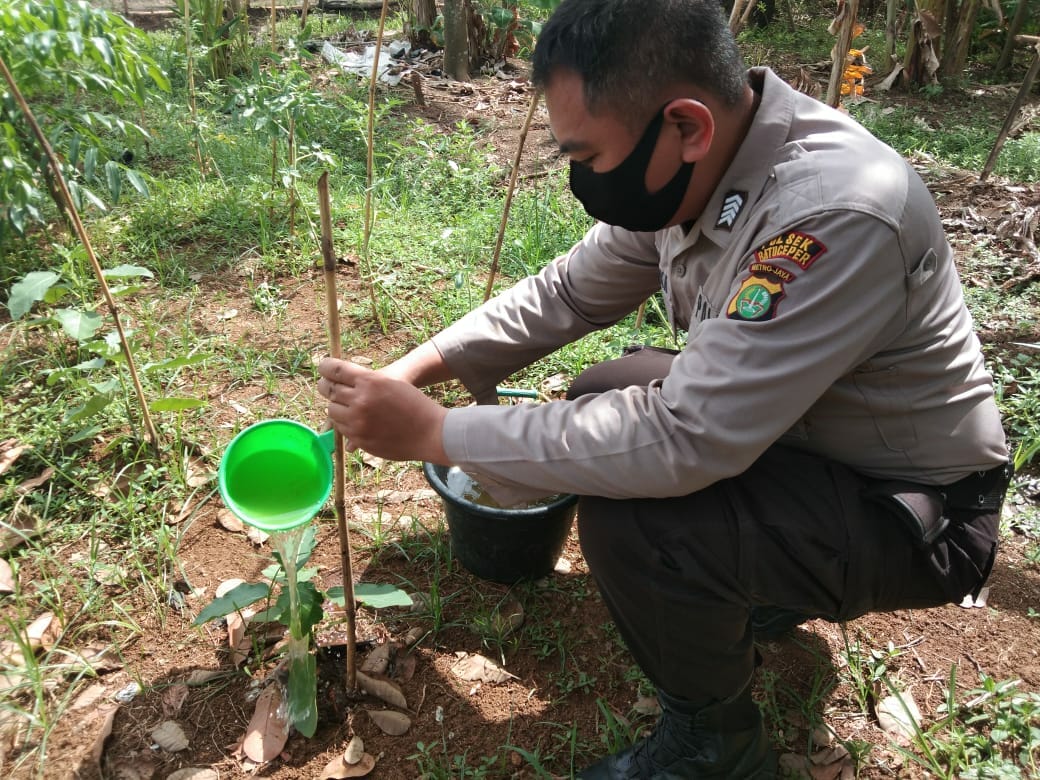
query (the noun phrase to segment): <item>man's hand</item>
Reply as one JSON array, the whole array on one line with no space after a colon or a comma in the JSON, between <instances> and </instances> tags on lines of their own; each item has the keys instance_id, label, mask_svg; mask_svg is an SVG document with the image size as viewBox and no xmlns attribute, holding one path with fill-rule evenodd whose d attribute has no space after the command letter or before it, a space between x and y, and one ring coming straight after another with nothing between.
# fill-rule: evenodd
<instances>
[{"instance_id":1,"label":"man's hand","mask_svg":"<svg viewBox=\"0 0 1040 780\"><path fill-rule=\"evenodd\" d=\"M345 437L348 451L361 449L373 455L393 460L424 460L439 464L449 464L442 443L443 422L448 410L428 398L421 390L408 383L343 360L325 358L317 367L321 378L317 385L319 393L329 401L328 416L334 428Z\"/></svg>"}]
</instances>

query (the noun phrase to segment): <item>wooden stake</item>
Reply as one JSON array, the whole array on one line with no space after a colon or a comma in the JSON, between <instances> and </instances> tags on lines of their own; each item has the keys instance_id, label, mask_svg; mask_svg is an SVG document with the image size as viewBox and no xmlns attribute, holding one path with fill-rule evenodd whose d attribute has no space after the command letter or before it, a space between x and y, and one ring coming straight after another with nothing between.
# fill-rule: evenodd
<instances>
[{"instance_id":1,"label":"wooden stake","mask_svg":"<svg viewBox=\"0 0 1040 780\"><path fill-rule=\"evenodd\" d=\"M826 98L826 103L835 109L841 101L841 87L846 66L846 61L851 44L854 37L853 30L858 14L859 0L844 0L839 14L845 14L840 17L840 26L832 53L832 70L830 76ZM855 98L851 93L849 98Z\"/></svg>"},{"instance_id":2,"label":"wooden stake","mask_svg":"<svg viewBox=\"0 0 1040 780\"><path fill-rule=\"evenodd\" d=\"M345 514L345 449L342 434L334 432L334 504L340 545L344 600L347 629L346 670L348 692L356 691L356 614L349 539ZM336 288L336 261L333 247L331 213L328 185L328 173L324 172L318 180L318 196L321 230L321 251L323 256L329 333L330 353L333 358L342 359L341 339Z\"/></svg>"},{"instance_id":3,"label":"wooden stake","mask_svg":"<svg viewBox=\"0 0 1040 780\"><path fill-rule=\"evenodd\" d=\"M484 301L489 300L499 265L500 255L510 210L522 154L529 128L539 100L539 95L536 90L532 96L527 114L520 134L517 148L512 167L495 246L492 261L484 294Z\"/></svg>"},{"instance_id":4,"label":"wooden stake","mask_svg":"<svg viewBox=\"0 0 1040 780\"><path fill-rule=\"evenodd\" d=\"M1040 39L1035 46L1035 53L1031 64L1023 80L1020 90L1007 115L993 147L979 176L980 181L984 181L988 177L992 170L1023 105L1031 92L1033 84L1040 70Z\"/></svg>"},{"instance_id":5,"label":"wooden stake","mask_svg":"<svg viewBox=\"0 0 1040 780\"><path fill-rule=\"evenodd\" d=\"M123 328L117 306L76 208L59 163L48 141L4 60L0 56L0 71L10 88L11 92L45 155L61 197L61 202L75 231L85 250L107 305L111 313L134 389L142 412L142 419L147 440L158 453L160 443L159 436L154 426L129 343Z\"/></svg>"}]
</instances>

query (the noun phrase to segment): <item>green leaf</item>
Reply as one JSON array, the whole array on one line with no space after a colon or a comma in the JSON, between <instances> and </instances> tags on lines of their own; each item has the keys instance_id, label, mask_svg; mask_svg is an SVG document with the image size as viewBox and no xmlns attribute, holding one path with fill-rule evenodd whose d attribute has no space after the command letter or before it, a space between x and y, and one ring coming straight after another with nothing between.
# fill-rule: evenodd
<instances>
[{"instance_id":1,"label":"green leaf","mask_svg":"<svg viewBox=\"0 0 1040 780\"><path fill-rule=\"evenodd\" d=\"M150 373L163 370L175 370L184 367L200 364L209 359L212 355L204 354L196 354L196 355L173 358L155 363L146 364L142 369L143 372Z\"/></svg>"},{"instance_id":2,"label":"green leaf","mask_svg":"<svg viewBox=\"0 0 1040 780\"><path fill-rule=\"evenodd\" d=\"M81 405L68 410L63 419L63 423L77 423L99 412L107 406L112 400L113 396L108 393L97 393L89 398L85 403Z\"/></svg>"},{"instance_id":3,"label":"green leaf","mask_svg":"<svg viewBox=\"0 0 1040 780\"><path fill-rule=\"evenodd\" d=\"M103 426L100 424L93 424L82 429L64 439L64 443L76 443L91 438L102 430Z\"/></svg>"},{"instance_id":4,"label":"green leaf","mask_svg":"<svg viewBox=\"0 0 1040 780\"><path fill-rule=\"evenodd\" d=\"M158 399L149 403L149 409L154 412L180 411L204 407L208 405L208 401L204 399L200 399L185 397L169 397Z\"/></svg>"},{"instance_id":5,"label":"green leaf","mask_svg":"<svg viewBox=\"0 0 1040 780\"><path fill-rule=\"evenodd\" d=\"M121 171L117 162L109 160L105 165L106 181L109 193L113 203L118 203L121 193L122 182Z\"/></svg>"},{"instance_id":6,"label":"green leaf","mask_svg":"<svg viewBox=\"0 0 1040 780\"><path fill-rule=\"evenodd\" d=\"M128 179L134 188L143 196L148 197L149 195L149 190L144 178L138 171L129 168L126 172Z\"/></svg>"},{"instance_id":7,"label":"green leaf","mask_svg":"<svg viewBox=\"0 0 1040 780\"><path fill-rule=\"evenodd\" d=\"M270 589L266 583L241 583L223 596L214 600L200 611L199 615L193 620L193 625L198 626L212 620L242 609L262 599L269 597Z\"/></svg>"},{"instance_id":8,"label":"green leaf","mask_svg":"<svg viewBox=\"0 0 1040 780\"><path fill-rule=\"evenodd\" d=\"M354 587L354 594L356 601L364 603L376 609L396 606L411 607L413 602L406 592L389 584L371 583L357 583ZM326 597L334 604L341 607L345 607L345 599L343 586L333 586L326 591Z\"/></svg>"},{"instance_id":9,"label":"green leaf","mask_svg":"<svg viewBox=\"0 0 1040 780\"><path fill-rule=\"evenodd\" d=\"M31 272L14 284L11 288L7 304L12 320L18 320L29 312L35 302L43 299L47 292L60 278L59 274L47 271Z\"/></svg>"},{"instance_id":10,"label":"green leaf","mask_svg":"<svg viewBox=\"0 0 1040 780\"><path fill-rule=\"evenodd\" d=\"M153 274L150 270L142 266L126 264L122 264L114 268L102 270L103 275L106 279L113 278L135 278L139 277L152 278Z\"/></svg>"},{"instance_id":11,"label":"green leaf","mask_svg":"<svg viewBox=\"0 0 1040 780\"><path fill-rule=\"evenodd\" d=\"M93 337L102 324L102 317L95 312L72 309L57 309L54 315L68 336L79 342L83 342Z\"/></svg>"}]
</instances>

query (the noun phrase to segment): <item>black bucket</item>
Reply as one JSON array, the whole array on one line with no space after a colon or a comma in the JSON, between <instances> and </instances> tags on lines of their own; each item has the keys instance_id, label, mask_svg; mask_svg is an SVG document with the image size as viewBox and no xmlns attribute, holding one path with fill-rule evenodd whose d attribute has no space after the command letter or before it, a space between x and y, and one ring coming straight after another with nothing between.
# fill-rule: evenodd
<instances>
[{"instance_id":1,"label":"black bucket","mask_svg":"<svg viewBox=\"0 0 1040 780\"><path fill-rule=\"evenodd\" d=\"M430 485L443 499L453 554L463 567L478 577L508 585L523 579L536 579L547 575L553 571L567 538L576 510L578 495L564 495L549 504L527 508L511 509L490 507L472 502L449 490L446 483L448 467L423 462L423 472Z\"/></svg>"}]
</instances>

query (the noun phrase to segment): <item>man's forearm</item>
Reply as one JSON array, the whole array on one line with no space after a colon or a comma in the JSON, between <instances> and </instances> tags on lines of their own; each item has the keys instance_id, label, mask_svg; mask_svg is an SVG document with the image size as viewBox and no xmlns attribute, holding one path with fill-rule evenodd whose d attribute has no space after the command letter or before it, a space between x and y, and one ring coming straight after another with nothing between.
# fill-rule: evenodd
<instances>
[{"instance_id":1,"label":"man's forearm","mask_svg":"<svg viewBox=\"0 0 1040 780\"><path fill-rule=\"evenodd\" d=\"M455 376L437 349L430 340L417 347L399 359L382 369L382 373L407 382L417 387L424 387L453 379Z\"/></svg>"}]
</instances>

